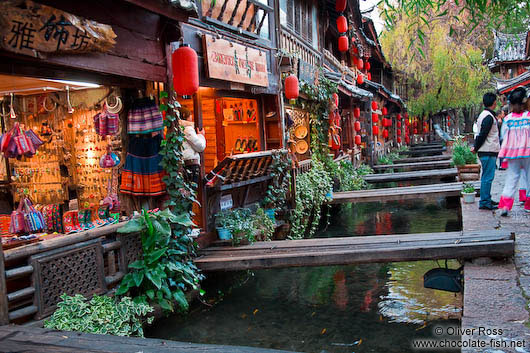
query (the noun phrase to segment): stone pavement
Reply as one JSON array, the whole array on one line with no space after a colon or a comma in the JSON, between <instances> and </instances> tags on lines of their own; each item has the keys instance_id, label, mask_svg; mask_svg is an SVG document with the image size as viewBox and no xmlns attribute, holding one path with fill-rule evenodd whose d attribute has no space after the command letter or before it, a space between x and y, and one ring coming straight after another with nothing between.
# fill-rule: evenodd
<instances>
[{"instance_id":1,"label":"stone pavement","mask_svg":"<svg viewBox=\"0 0 530 353\"><path fill-rule=\"evenodd\" d=\"M471 263L466 263L464 269L465 286L464 293L464 310L462 320L462 329L476 329L471 332L462 335L462 343L480 340L487 342L487 348L463 348L461 352L485 352L490 353L513 352L530 352L530 337L528 305L530 297L530 214L526 213L521 205L517 201L509 217L500 217L500 211L495 212L484 210L478 210L478 197L477 202L470 205L462 204L463 230L498 229L503 229L515 232L516 236L515 255L513 259L496 260L480 259ZM499 200L503 186L506 172L497 169L492 191L493 200ZM487 329L501 329L502 333L490 331Z\"/></svg>"}]
</instances>

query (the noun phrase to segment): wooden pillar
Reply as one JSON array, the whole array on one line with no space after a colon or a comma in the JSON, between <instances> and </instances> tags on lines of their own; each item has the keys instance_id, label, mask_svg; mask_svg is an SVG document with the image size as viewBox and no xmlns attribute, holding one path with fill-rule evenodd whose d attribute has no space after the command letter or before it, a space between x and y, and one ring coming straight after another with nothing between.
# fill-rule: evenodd
<instances>
[{"instance_id":1,"label":"wooden pillar","mask_svg":"<svg viewBox=\"0 0 530 353\"><path fill-rule=\"evenodd\" d=\"M7 292L5 276L5 270L4 257L2 247L0 244L0 326L9 324L8 307Z\"/></svg>"}]
</instances>

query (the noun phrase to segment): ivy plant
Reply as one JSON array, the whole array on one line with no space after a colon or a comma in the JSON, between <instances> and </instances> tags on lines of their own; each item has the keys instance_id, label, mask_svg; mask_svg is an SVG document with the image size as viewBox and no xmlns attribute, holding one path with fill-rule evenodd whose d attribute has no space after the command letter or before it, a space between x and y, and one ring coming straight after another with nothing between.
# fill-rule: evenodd
<instances>
[{"instance_id":1,"label":"ivy plant","mask_svg":"<svg viewBox=\"0 0 530 353\"><path fill-rule=\"evenodd\" d=\"M253 225L255 230L255 236L257 240L262 241L267 241L271 240L274 234L275 228L275 223L265 212L263 208L258 208L253 216Z\"/></svg>"},{"instance_id":2,"label":"ivy plant","mask_svg":"<svg viewBox=\"0 0 530 353\"><path fill-rule=\"evenodd\" d=\"M291 175L290 171L292 166L292 162L286 151L273 151L272 156L272 162L269 169L269 172L272 179L268 187L264 198L261 203L263 207L274 209L280 209L286 206L287 195L288 195L290 191Z\"/></svg>"},{"instance_id":3,"label":"ivy plant","mask_svg":"<svg viewBox=\"0 0 530 353\"><path fill-rule=\"evenodd\" d=\"M118 233L141 233L143 257L129 265L130 272L124 277L116 293L118 295L129 293L134 296L134 301L142 303L153 302L158 304L163 310L174 311L173 302L176 302L178 311L186 311L189 306L185 294L185 290L198 289L199 282L204 278L191 259L195 254L192 239L188 236L189 230L193 223L187 213L176 214L167 209L153 213L143 210L142 216L131 220L123 227L118 229Z\"/></svg>"},{"instance_id":4,"label":"ivy plant","mask_svg":"<svg viewBox=\"0 0 530 353\"><path fill-rule=\"evenodd\" d=\"M217 226L225 228L231 232L233 245L239 245L244 239L250 243L255 242L255 231L251 209L245 208L237 208L235 209L224 210L216 214L216 222Z\"/></svg>"},{"instance_id":5,"label":"ivy plant","mask_svg":"<svg viewBox=\"0 0 530 353\"><path fill-rule=\"evenodd\" d=\"M61 297L62 301L57 304L57 309L50 318L44 321L44 327L47 328L66 331L74 331L98 334L107 334L121 336L144 336L143 329L143 325L144 321L150 324L153 320L153 316L147 317L149 313L153 312L153 308L145 303L136 303L128 297L123 297L119 300L106 296L102 296L94 295L90 301L80 294L73 296L69 296L64 293Z\"/></svg>"}]
</instances>

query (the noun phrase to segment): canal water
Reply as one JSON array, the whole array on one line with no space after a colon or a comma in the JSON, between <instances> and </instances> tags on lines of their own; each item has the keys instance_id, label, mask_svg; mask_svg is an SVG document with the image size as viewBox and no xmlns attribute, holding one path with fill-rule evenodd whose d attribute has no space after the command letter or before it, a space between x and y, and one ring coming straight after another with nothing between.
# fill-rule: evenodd
<instances>
[{"instance_id":1,"label":"canal water","mask_svg":"<svg viewBox=\"0 0 530 353\"><path fill-rule=\"evenodd\" d=\"M147 332L147 336L188 342L273 348L301 352L391 352L400 353L412 351L411 342L414 338L433 337L432 328L439 325L460 325L456 318L461 311L461 295L423 288L423 274L432 268L446 265L433 261L278 269L215 275L203 284L207 292L204 303L196 303L187 316L175 315L157 322ZM426 202L416 200L384 204L376 203L348 205L332 210L329 225L316 236L325 237L431 232L455 231L461 229L459 203L440 199ZM458 264L450 260L449 267L457 268Z\"/></svg>"}]
</instances>

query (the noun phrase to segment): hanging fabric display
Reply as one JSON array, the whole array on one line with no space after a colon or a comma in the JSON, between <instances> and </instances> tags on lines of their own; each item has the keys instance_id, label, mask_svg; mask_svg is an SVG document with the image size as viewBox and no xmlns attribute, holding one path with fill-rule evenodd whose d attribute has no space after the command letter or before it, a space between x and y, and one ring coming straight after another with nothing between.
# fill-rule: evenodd
<instances>
[{"instance_id":1,"label":"hanging fabric display","mask_svg":"<svg viewBox=\"0 0 530 353\"><path fill-rule=\"evenodd\" d=\"M128 114L128 134L150 134L148 133L159 131L163 129L163 118L154 100L147 98L141 98L136 100L135 100Z\"/></svg>"}]
</instances>

